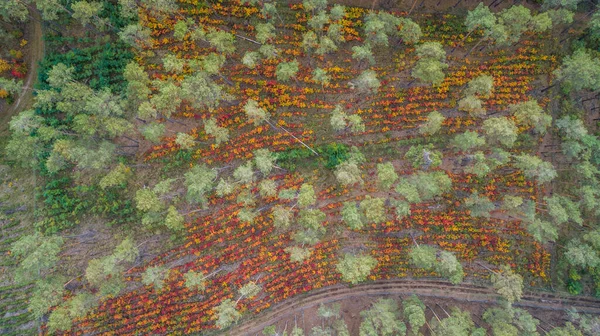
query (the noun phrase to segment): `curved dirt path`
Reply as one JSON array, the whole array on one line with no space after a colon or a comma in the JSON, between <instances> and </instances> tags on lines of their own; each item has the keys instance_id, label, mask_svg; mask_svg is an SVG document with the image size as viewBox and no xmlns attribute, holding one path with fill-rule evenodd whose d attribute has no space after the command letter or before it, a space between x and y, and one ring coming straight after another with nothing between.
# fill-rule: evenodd
<instances>
[{"instance_id":1,"label":"curved dirt path","mask_svg":"<svg viewBox=\"0 0 600 336\"><path fill-rule=\"evenodd\" d=\"M263 328L272 324L283 318L289 317L311 307L324 303L362 296L389 295L405 295L416 294L420 296L451 299L459 301L486 303L493 304L498 296L491 288L468 284L454 285L446 282L431 280L418 280L398 279L394 280L381 281L350 287L343 285L337 285L313 291L307 295L290 299L274 306L270 311L258 315L251 320L230 330L225 334L238 336L253 335L261 332ZM583 313L600 314L600 300L589 297L570 297L557 295L549 293L540 293L526 292L523 296L521 301L514 305L520 307L528 307L549 310L559 310L563 311L569 308L574 308Z\"/></svg>"},{"instance_id":2,"label":"curved dirt path","mask_svg":"<svg viewBox=\"0 0 600 336\"><path fill-rule=\"evenodd\" d=\"M31 18L29 22L31 29L28 42L29 46L30 58L28 73L24 83L22 91L17 100L5 111L0 114L0 135L5 135L8 131L8 123L12 117L14 115L31 106L33 98L33 93L32 89L37 77L38 64L42 59L44 55L44 48L43 33L40 14L35 11L30 11Z\"/></svg>"}]
</instances>

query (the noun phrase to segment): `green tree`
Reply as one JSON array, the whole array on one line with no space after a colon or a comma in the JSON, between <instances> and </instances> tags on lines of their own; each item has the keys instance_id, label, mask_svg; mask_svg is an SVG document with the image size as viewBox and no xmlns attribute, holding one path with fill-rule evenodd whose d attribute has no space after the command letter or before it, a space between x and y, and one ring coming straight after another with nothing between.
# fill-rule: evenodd
<instances>
[{"instance_id":1,"label":"green tree","mask_svg":"<svg viewBox=\"0 0 600 336\"><path fill-rule=\"evenodd\" d=\"M451 146L460 151L466 152L475 148L485 146L485 138L474 131L466 131L456 135L451 141Z\"/></svg>"},{"instance_id":2,"label":"green tree","mask_svg":"<svg viewBox=\"0 0 600 336\"><path fill-rule=\"evenodd\" d=\"M362 45L353 46L352 49L352 58L359 61L359 66L365 59L371 65L375 65L375 61L371 47L370 43L366 43Z\"/></svg>"},{"instance_id":3,"label":"green tree","mask_svg":"<svg viewBox=\"0 0 600 336\"><path fill-rule=\"evenodd\" d=\"M412 248L409 252L410 263L419 268L429 269L433 269L437 262L436 250L434 247L425 245L417 245Z\"/></svg>"},{"instance_id":4,"label":"green tree","mask_svg":"<svg viewBox=\"0 0 600 336\"><path fill-rule=\"evenodd\" d=\"M196 165L187 172L185 174L185 183L187 187L187 200L193 203L199 203L204 206L207 201L206 194L212 190L217 174L215 170L209 168L205 165Z\"/></svg>"},{"instance_id":5,"label":"green tree","mask_svg":"<svg viewBox=\"0 0 600 336\"><path fill-rule=\"evenodd\" d=\"M355 230L360 229L364 226L361 215L355 202L345 202L341 211L342 219L346 225L350 228Z\"/></svg>"},{"instance_id":6,"label":"green tree","mask_svg":"<svg viewBox=\"0 0 600 336\"><path fill-rule=\"evenodd\" d=\"M276 70L276 76L279 81L287 82L289 79L295 77L299 69L299 64L297 60L293 60L295 61L287 62L282 62L277 65Z\"/></svg>"},{"instance_id":7,"label":"green tree","mask_svg":"<svg viewBox=\"0 0 600 336\"><path fill-rule=\"evenodd\" d=\"M281 228L285 229L288 228L291 224L292 217L293 215L291 210L280 205L276 205L273 209L272 214L274 227Z\"/></svg>"},{"instance_id":8,"label":"green tree","mask_svg":"<svg viewBox=\"0 0 600 336\"><path fill-rule=\"evenodd\" d=\"M270 116L268 112L262 108L260 108L257 102L253 100L248 100L244 106L244 110L249 120L249 121L253 122L255 126L260 125L263 121L267 120Z\"/></svg>"},{"instance_id":9,"label":"green tree","mask_svg":"<svg viewBox=\"0 0 600 336\"><path fill-rule=\"evenodd\" d=\"M509 105L509 110L515 117L518 124L533 128L537 133L544 134L547 128L551 126L552 121L552 117L544 112L535 100L530 100L528 101Z\"/></svg>"},{"instance_id":10,"label":"green tree","mask_svg":"<svg viewBox=\"0 0 600 336\"><path fill-rule=\"evenodd\" d=\"M557 173L550 162L544 161L537 156L525 154L514 156L515 162L515 166L519 169L523 170L524 175L529 178L535 179L540 184L552 181L557 175Z\"/></svg>"},{"instance_id":11,"label":"green tree","mask_svg":"<svg viewBox=\"0 0 600 336\"><path fill-rule=\"evenodd\" d=\"M490 211L496 210L494 203L485 196L480 196L477 192L473 192L469 197L465 198L464 203L466 207L470 210L470 215L473 217L481 217L490 218Z\"/></svg>"},{"instance_id":12,"label":"green tree","mask_svg":"<svg viewBox=\"0 0 600 336\"><path fill-rule=\"evenodd\" d=\"M439 322L432 320L431 324L435 335L459 336L470 335L483 335L486 333L480 334L476 333L477 330L471 318L470 313L466 311L462 311L456 307L452 307L451 312L449 317L443 319Z\"/></svg>"},{"instance_id":13,"label":"green tree","mask_svg":"<svg viewBox=\"0 0 600 336\"><path fill-rule=\"evenodd\" d=\"M488 75L481 75L474 78L469 81L466 88L465 93L467 95L477 95L481 97L488 97L492 94L494 84L492 76Z\"/></svg>"},{"instance_id":14,"label":"green tree","mask_svg":"<svg viewBox=\"0 0 600 336\"><path fill-rule=\"evenodd\" d=\"M169 273L169 269L163 266L153 266L146 269L146 270L142 275L142 283L145 285L152 285L156 290L160 290L164 287L164 283Z\"/></svg>"},{"instance_id":15,"label":"green tree","mask_svg":"<svg viewBox=\"0 0 600 336\"><path fill-rule=\"evenodd\" d=\"M267 149L259 149L254 152L254 162L256 166L261 172L265 176L269 174L275 166L275 163L278 157Z\"/></svg>"},{"instance_id":16,"label":"green tree","mask_svg":"<svg viewBox=\"0 0 600 336\"><path fill-rule=\"evenodd\" d=\"M382 298L372 304L370 309L361 312L362 321L359 328L359 336L391 336L406 335L406 326L402 320L401 320L399 307L393 299L384 299Z\"/></svg>"},{"instance_id":17,"label":"green tree","mask_svg":"<svg viewBox=\"0 0 600 336\"><path fill-rule=\"evenodd\" d=\"M46 237L38 232L33 233L35 234L22 236L10 246L11 255L18 259L19 263L17 267L14 271L14 280L18 283L26 283L34 280L38 278L56 265L59 260L58 254L63 246L64 242L63 238L59 236L52 236Z\"/></svg>"},{"instance_id":18,"label":"green tree","mask_svg":"<svg viewBox=\"0 0 600 336\"><path fill-rule=\"evenodd\" d=\"M228 327L232 324L238 321L242 314L236 309L236 304L232 299L227 299L222 301L219 305L214 308L215 312L216 312L217 318L216 324L219 329L224 329Z\"/></svg>"},{"instance_id":19,"label":"green tree","mask_svg":"<svg viewBox=\"0 0 600 336\"><path fill-rule=\"evenodd\" d=\"M403 314L407 321L411 329L413 335L418 335L418 332L422 326L426 324L425 306L422 302L417 296L413 294L407 298L402 301L403 310Z\"/></svg>"},{"instance_id":20,"label":"green tree","mask_svg":"<svg viewBox=\"0 0 600 336\"><path fill-rule=\"evenodd\" d=\"M364 214L367 222L372 223L378 224L386 220L385 199L382 198L372 197L368 194L360 203L360 209Z\"/></svg>"},{"instance_id":21,"label":"green tree","mask_svg":"<svg viewBox=\"0 0 600 336\"><path fill-rule=\"evenodd\" d=\"M377 172L378 184L383 191L389 190L392 186L398 179L398 176L392 163L390 161L385 163L377 164Z\"/></svg>"},{"instance_id":22,"label":"green tree","mask_svg":"<svg viewBox=\"0 0 600 336\"><path fill-rule=\"evenodd\" d=\"M448 69L448 65L439 61L435 59L426 57L418 60L411 73L412 77L433 85L440 85L445 78L444 70Z\"/></svg>"},{"instance_id":23,"label":"green tree","mask_svg":"<svg viewBox=\"0 0 600 336\"><path fill-rule=\"evenodd\" d=\"M591 53L584 49L580 48L575 50L571 56L565 56L560 67L554 71L554 75L557 81L562 83L563 85L576 91L585 90L589 90L594 91L600 89L600 59L592 57ZM586 69L586 71L581 71L582 69Z\"/></svg>"},{"instance_id":24,"label":"green tree","mask_svg":"<svg viewBox=\"0 0 600 336\"><path fill-rule=\"evenodd\" d=\"M316 195L312 185L310 184L305 183L303 184L302 184L299 190L298 199L298 204L299 206L304 208L305 207L311 206L316 204Z\"/></svg>"},{"instance_id":25,"label":"green tree","mask_svg":"<svg viewBox=\"0 0 600 336\"><path fill-rule=\"evenodd\" d=\"M289 246L284 249L289 255L290 253L290 259L292 262L296 262L300 263L309 258L313 250L309 248L305 248L297 246Z\"/></svg>"},{"instance_id":26,"label":"green tree","mask_svg":"<svg viewBox=\"0 0 600 336\"><path fill-rule=\"evenodd\" d=\"M28 309L34 318L38 319L43 317L48 312L50 308L60 303L62 300L64 289L65 278L61 276L50 276L36 281L33 291L29 300Z\"/></svg>"},{"instance_id":27,"label":"green tree","mask_svg":"<svg viewBox=\"0 0 600 336\"><path fill-rule=\"evenodd\" d=\"M59 307L53 310L48 319L47 325L49 333L53 333L57 331L66 331L71 329L72 325L72 321L67 308L63 307Z\"/></svg>"},{"instance_id":28,"label":"green tree","mask_svg":"<svg viewBox=\"0 0 600 336\"><path fill-rule=\"evenodd\" d=\"M441 129L442 125L446 118L440 113L436 111L431 111L427 117L427 121L423 124L419 126L419 133L426 135L432 135L436 133Z\"/></svg>"},{"instance_id":29,"label":"green tree","mask_svg":"<svg viewBox=\"0 0 600 336\"><path fill-rule=\"evenodd\" d=\"M474 117L482 117L486 115L486 111L483 107L483 102L477 97L473 95L468 95L458 101L458 108L460 111L464 111L468 113Z\"/></svg>"},{"instance_id":30,"label":"green tree","mask_svg":"<svg viewBox=\"0 0 600 336\"><path fill-rule=\"evenodd\" d=\"M461 263L457 259L455 255L447 251L440 251L439 254L438 261L436 264L436 272L440 274L443 278L448 278L452 284L458 284L462 282L464 278L464 272Z\"/></svg>"},{"instance_id":31,"label":"green tree","mask_svg":"<svg viewBox=\"0 0 600 336\"><path fill-rule=\"evenodd\" d=\"M483 123L483 129L486 135L486 139L487 139L489 143L498 143L510 148L512 147L517 138L517 127L513 121L505 117L496 117L487 119Z\"/></svg>"},{"instance_id":32,"label":"green tree","mask_svg":"<svg viewBox=\"0 0 600 336\"><path fill-rule=\"evenodd\" d=\"M366 280L372 270L378 263L375 258L367 254L351 254L347 253L340 259L336 265L337 271L341 274L344 281L349 282L354 285Z\"/></svg>"},{"instance_id":33,"label":"green tree","mask_svg":"<svg viewBox=\"0 0 600 336\"><path fill-rule=\"evenodd\" d=\"M361 177L361 172L359 166L354 162L350 162L346 161L338 165L334 173L337 181L344 186L353 185L357 183L363 184L364 182Z\"/></svg>"},{"instance_id":34,"label":"green tree","mask_svg":"<svg viewBox=\"0 0 600 336\"><path fill-rule=\"evenodd\" d=\"M354 80L351 83L351 87L355 88L362 92L369 92L376 93L381 85L380 81L378 80L376 72L372 70L365 70Z\"/></svg>"},{"instance_id":35,"label":"green tree","mask_svg":"<svg viewBox=\"0 0 600 336\"><path fill-rule=\"evenodd\" d=\"M523 288L523 278L518 274L514 273L508 265L502 265L498 271L492 273L491 281L495 290L510 304L521 299Z\"/></svg>"}]
</instances>

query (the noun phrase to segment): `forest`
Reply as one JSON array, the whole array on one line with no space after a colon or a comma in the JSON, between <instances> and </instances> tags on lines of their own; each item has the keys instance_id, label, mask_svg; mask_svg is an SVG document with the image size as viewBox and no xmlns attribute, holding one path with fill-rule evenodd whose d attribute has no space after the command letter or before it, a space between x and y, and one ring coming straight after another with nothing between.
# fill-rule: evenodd
<instances>
[{"instance_id":1,"label":"forest","mask_svg":"<svg viewBox=\"0 0 600 336\"><path fill-rule=\"evenodd\" d=\"M1 0L0 5L0 239L0 335L158 335L373 336L424 335L469 336L600 335L600 8L595 0L171 0Z\"/></svg>"}]
</instances>

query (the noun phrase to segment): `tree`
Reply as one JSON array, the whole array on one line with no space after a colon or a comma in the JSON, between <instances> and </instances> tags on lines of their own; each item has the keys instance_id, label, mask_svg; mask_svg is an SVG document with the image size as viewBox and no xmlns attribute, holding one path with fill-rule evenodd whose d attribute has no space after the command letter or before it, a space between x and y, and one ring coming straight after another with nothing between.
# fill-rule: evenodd
<instances>
[{"instance_id":1,"label":"tree","mask_svg":"<svg viewBox=\"0 0 600 336\"><path fill-rule=\"evenodd\" d=\"M347 121L348 117L341 106L340 104L336 105L333 111L332 112L330 119L330 123L334 131L338 132L343 130L346 129L347 125Z\"/></svg>"},{"instance_id":2,"label":"tree","mask_svg":"<svg viewBox=\"0 0 600 336\"><path fill-rule=\"evenodd\" d=\"M377 75L375 71L371 70L365 70L354 80L351 83L351 87L359 90L359 91L376 93L381 85L380 81L377 79Z\"/></svg>"},{"instance_id":3,"label":"tree","mask_svg":"<svg viewBox=\"0 0 600 336\"><path fill-rule=\"evenodd\" d=\"M412 77L433 85L440 85L443 81L445 79L445 75L443 71L447 69L448 65L437 60L432 58L422 58L418 60L411 73Z\"/></svg>"},{"instance_id":4,"label":"tree","mask_svg":"<svg viewBox=\"0 0 600 336\"><path fill-rule=\"evenodd\" d=\"M552 117L544 112L535 100L530 100L528 101L509 105L509 110L515 117L517 123L528 127L532 127L537 133L544 134L547 128L551 126L552 121Z\"/></svg>"},{"instance_id":5,"label":"tree","mask_svg":"<svg viewBox=\"0 0 600 336\"><path fill-rule=\"evenodd\" d=\"M364 124L361 116L357 114L353 114L347 117L351 132L356 133L360 133L365 131L365 126Z\"/></svg>"},{"instance_id":6,"label":"tree","mask_svg":"<svg viewBox=\"0 0 600 336\"><path fill-rule=\"evenodd\" d=\"M71 7L72 13L73 11L72 17L80 22L84 26L88 25L88 24L93 22L95 26L99 29L103 29L106 24L110 24L105 19L98 17L103 8L103 4L100 2L96 2L94 1L90 2L83 0L72 3ZM91 20L95 18L95 21Z\"/></svg>"},{"instance_id":7,"label":"tree","mask_svg":"<svg viewBox=\"0 0 600 336\"><path fill-rule=\"evenodd\" d=\"M195 146L196 140L195 142L195 137L186 133L181 132L176 134L175 142L180 148L186 150L191 149Z\"/></svg>"},{"instance_id":8,"label":"tree","mask_svg":"<svg viewBox=\"0 0 600 336\"><path fill-rule=\"evenodd\" d=\"M455 255L450 252L446 251L440 251L438 261L436 264L436 272L440 274L443 278L448 278L452 284L458 284L462 282L464 278L464 272L461 264L457 259Z\"/></svg>"},{"instance_id":9,"label":"tree","mask_svg":"<svg viewBox=\"0 0 600 336\"><path fill-rule=\"evenodd\" d=\"M474 323L471 318L470 313L466 311L462 311L456 307L452 307L451 312L449 317L443 319L439 322L432 320L432 326L433 330L436 335L456 336L475 335L485 335L485 331L481 334L479 332L475 327Z\"/></svg>"},{"instance_id":10,"label":"tree","mask_svg":"<svg viewBox=\"0 0 600 336\"><path fill-rule=\"evenodd\" d=\"M229 141L229 131L227 128L223 127L217 125L217 120L213 117L204 121L204 128L207 135L215 136L215 145L218 146L222 143Z\"/></svg>"},{"instance_id":11,"label":"tree","mask_svg":"<svg viewBox=\"0 0 600 336\"><path fill-rule=\"evenodd\" d=\"M594 91L600 89L600 60L597 58L592 58L591 54L586 49L580 48L575 50L571 56L565 56L560 67L553 72L556 77L557 81L562 82L563 86L570 88L576 91L584 90L589 90ZM583 68L587 71L582 71Z\"/></svg>"},{"instance_id":12,"label":"tree","mask_svg":"<svg viewBox=\"0 0 600 336\"><path fill-rule=\"evenodd\" d=\"M489 97L493 90L493 77L489 75L481 75L470 80L465 91L465 95L477 95L481 97Z\"/></svg>"},{"instance_id":13,"label":"tree","mask_svg":"<svg viewBox=\"0 0 600 336\"><path fill-rule=\"evenodd\" d=\"M359 65L364 60L368 61L370 65L374 65L375 61L371 47L371 45L367 43L366 43L362 45L353 46L352 49L352 58L359 61Z\"/></svg>"},{"instance_id":14,"label":"tree","mask_svg":"<svg viewBox=\"0 0 600 336\"><path fill-rule=\"evenodd\" d=\"M254 162L256 166L261 172L266 177L272 170L275 165L276 159L277 161L277 156L269 151L268 149L259 149L254 152Z\"/></svg>"},{"instance_id":15,"label":"tree","mask_svg":"<svg viewBox=\"0 0 600 336\"><path fill-rule=\"evenodd\" d=\"M125 43L139 50L143 49L145 47L151 47L153 43L151 37L151 33L150 29L142 26L138 23L134 24L131 24L123 28L118 34L121 40Z\"/></svg>"},{"instance_id":16,"label":"tree","mask_svg":"<svg viewBox=\"0 0 600 336\"><path fill-rule=\"evenodd\" d=\"M312 78L315 82L321 84L323 88L324 87L330 84L331 78L327 73L327 71L323 69L319 68L315 68L312 73Z\"/></svg>"},{"instance_id":17,"label":"tree","mask_svg":"<svg viewBox=\"0 0 600 336\"><path fill-rule=\"evenodd\" d=\"M256 52L246 52L243 57L242 60L242 64L251 69L254 69L259 61L261 57L260 53Z\"/></svg>"},{"instance_id":18,"label":"tree","mask_svg":"<svg viewBox=\"0 0 600 336\"><path fill-rule=\"evenodd\" d=\"M63 238L59 236L44 237L39 231L33 234L20 237L17 241L12 244L10 248L11 253L14 257L19 259L19 265L14 271L14 280L18 283L25 283L37 279L42 274L53 267L59 260L58 254L60 251L64 242Z\"/></svg>"},{"instance_id":19,"label":"tree","mask_svg":"<svg viewBox=\"0 0 600 336\"><path fill-rule=\"evenodd\" d=\"M436 250L434 247L425 245L417 245L412 248L409 252L410 263L419 268L429 269L433 269L437 263Z\"/></svg>"},{"instance_id":20,"label":"tree","mask_svg":"<svg viewBox=\"0 0 600 336\"><path fill-rule=\"evenodd\" d=\"M389 190L392 186L398 179L398 176L392 163L390 161L385 163L377 164L377 173L378 183L380 187L383 191Z\"/></svg>"},{"instance_id":21,"label":"tree","mask_svg":"<svg viewBox=\"0 0 600 336\"><path fill-rule=\"evenodd\" d=\"M34 318L38 319L43 317L51 307L59 304L62 300L64 289L65 278L61 276L50 276L36 281L32 294L29 300L28 309Z\"/></svg>"},{"instance_id":22,"label":"tree","mask_svg":"<svg viewBox=\"0 0 600 336\"><path fill-rule=\"evenodd\" d=\"M187 187L187 200L193 203L199 203L204 206L207 201L206 194L212 189L217 176L216 171L207 167L205 164L195 166L185 173L185 183Z\"/></svg>"},{"instance_id":23,"label":"tree","mask_svg":"<svg viewBox=\"0 0 600 336\"><path fill-rule=\"evenodd\" d=\"M522 154L520 155L514 156L515 162L515 167L522 170L524 174L527 178L536 179L538 183L542 184L548 182L552 181L557 175L557 174L551 163L546 161L541 160L538 156L534 156L526 154Z\"/></svg>"},{"instance_id":24,"label":"tree","mask_svg":"<svg viewBox=\"0 0 600 336\"><path fill-rule=\"evenodd\" d=\"M463 151L465 152L475 148L485 146L485 138L474 131L466 131L456 135L451 141L451 146L455 148L455 150Z\"/></svg>"},{"instance_id":25,"label":"tree","mask_svg":"<svg viewBox=\"0 0 600 336\"><path fill-rule=\"evenodd\" d=\"M584 269L600 266L600 258L597 251L591 246L582 242L576 238L571 240L568 244L564 253L564 256L570 265Z\"/></svg>"},{"instance_id":26,"label":"tree","mask_svg":"<svg viewBox=\"0 0 600 336\"><path fill-rule=\"evenodd\" d=\"M179 213L175 206L171 205L168 209L166 218L165 219L165 225L170 229L176 231L180 231L185 229L184 222L184 216Z\"/></svg>"},{"instance_id":27,"label":"tree","mask_svg":"<svg viewBox=\"0 0 600 336\"><path fill-rule=\"evenodd\" d=\"M483 123L483 128L487 138L488 142L493 143L498 143L510 148L512 147L517 138L517 133L518 129L513 121L505 117L496 117L487 119Z\"/></svg>"},{"instance_id":28,"label":"tree","mask_svg":"<svg viewBox=\"0 0 600 336\"><path fill-rule=\"evenodd\" d=\"M535 218L527 224L527 231L533 236L535 240L541 243L545 243L548 241L555 241L558 237L558 231L557 226L547 221L543 220L539 218Z\"/></svg>"},{"instance_id":29,"label":"tree","mask_svg":"<svg viewBox=\"0 0 600 336\"><path fill-rule=\"evenodd\" d=\"M351 254L347 253L337 262L336 267L337 271L341 274L344 281L349 282L354 285L360 282L365 281L373 269L378 263L376 259L367 254Z\"/></svg>"},{"instance_id":30,"label":"tree","mask_svg":"<svg viewBox=\"0 0 600 336\"><path fill-rule=\"evenodd\" d=\"M363 320L360 325L359 330L359 336L379 336L406 335L406 325L401 321L399 307L393 299L386 299L382 298L372 304L371 308L360 313Z\"/></svg>"},{"instance_id":31,"label":"tree","mask_svg":"<svg viewBox=\"0 0 600 336\"><path fill-rule=\"evenodd\" d=\"M277 65L276 72L276 76L279 81L287 82L290 78L295 77L299 69L299 64L297 60L293 60L295 61L287 62L282 62Z\"/></svg>"},{"instance_id":32,"label":"tree","mask_svg":"<svg viewBox=\"0 0 600 336\"><path fill-rule=\"evenodd\" d=\"M277 195L277 186L274 180L266 179L260 182L258 188L261 196L266 198L273 197Z\"/></svg>"},{"instance_id":33,"label":"tree","mask_svg":"<svg viewBox=\"0 0 600 336\"><path fill-rule=\"evenodd\" d=\"M366 219L369 223L373 223L378 224L386 220L385 199L376 197L374 198L367 194L360 204L360 209L364 214Z\"/></svg>"},{"instance_id":34,"label":"tree","mask_svg":"<svg viewBox=\"0 0 600 336\"><path fill-rule=\"evenodd\" d=\"M22 80L16 81L18 80L12 79L0 78L0 90L4 90L6 91L10 94L14 95L18 93L22 90L23 85L23 81Z\"/></svg>"},{"instance_id":35,"label":"tree","mask_svg":"<svg viewBox=\"0 0 600 336\"><path fill-rule=\"evenodd\" d=\"M361 177L361 172L359 166L354 162L350 162L346 161L338 165L334 173L336 178L339 183L345 186L352 185L358 183L363 184L364 182Z\"/></svg>"},{"instance_id":36,"label":"tree","mask_svg":"<svg viewBox=\"0 0 600 336\"><path fill-rule=\"evenodd\" d=\"M309 248L305 248L297 246L289 246L284 249L289 255L290 253L290 259L292 262L296 262L300 263L309 258L313 250Z\"/></svg>"},{"instance_id":37,"label":"tree","mask_svg":"<svg viewBox=\"0 0 600 336\"><path fill-rule=\"evenodd\" d=\"M414 169L421 168L425 170L431 167L435 167L439 166L442 162L442 155L440 151L434 150L432 143L427 145L421 145L411 146L404 156L412 165Z\"/></svg>"},{"instance_id":38,"label":"tree","mask_svg":"<svg viewBox=\"0 0 600 336\"><path fill-rule=\"evenodd\" d=\"M152 285L155 289L159 290L163 288L165 280L169 273L169 269L163 266L153 266L146 269L146 270L142 275L142 283L145 285Z\"/></svg>"},{"instance_id":39,"label":"tree","mask_svg":"<svg viewBox=\"0 0 600 336\"><path fill-rule=\"evenodd\" d=\"M132 169L121 163L120 163L111 170L111 171L100 180L99 184L100 188L105 189L110 187L117 186L125 184L127 180L131 175L131 170Z\"/></svg>"},{"instance_id":40,"label":"tree","mask_svg":"<svg viewBox=\"0 0 600 336\"><path fill-rule=\"evenodd\" d=\"M242 314L236 309L236 304L232 299L227 299L222 301L219 305L215 307L217 318L216 324L219 329L224 329L228 327L232 324L238 321Z\"/></svg>"},{"instance_id":41,"label":"tree","mask_svg":"<svg viewBox=\"0 0 600 336\"><path fill-rule=\"evenodd\" d=\"M47 325L49 333L53 333L59 330L64 331L70 330L72 326L72 321L67 308L61 306L52 311L48 319Z\"/></svg>"},{"instance_id":42,"label":"tree","mask_svg":"<svg viewBox=\"0 0 600 336\"><path fill-rule=\"evenodd\" d=\"M206 287L206 280L209 276L205 276L205 274L201 272L197 272L192 270L193 271L189 271L184 274L185 284L186 288L193 290L204 291Z\"/></svg>"},{"instance_id":43,"label":"tree","mask_svg":"<svg viewBox=\"0 0 600 336\"><path fill-rule=\"evenodd\" d=\"M275 27L270 23L257 23L255 27L256 33L256 40L262 44L268 43L270 41L275 37Z\"/></svg>"},{"instance_id":44,"label":"tree","mask_svg":"<svg viewBox=\"0 0 600 336\"><path fill-rule=\"evenodd\" d=\"M97 303L96 297L89 293L83 292L74 296L70 299L65 304L68 309L69 315L73 318L81 318L85 316Z\"/></svg>"},{"instance_id":45,"label":"tree","mask_svg":"<svg viewBox=\"0 0 600 336\"><path fill-rule=\"evenodd\" d=\"M426 322L425 310L425 306L422 302L417 296L413 294L407 298L402 301L403 309L403 315L407 320L410 327L413 335L418 335L419 330Z\"/></svg>"},{"instance_id":46,"label":"tree","mask_svg":"<svg viewBox=\"0 0 600 336\"><path fill-rule=\"evenodd\" d=\"M248 100L244 107L244 110L249 120L249 121L253 122L255 126L259 126L263 121L267 120L270 116L268 112L262 108L259 107L257 102L253 100Z\"/></svg>"},{"instance_id":47,"label":"tree","mask_svg":"<svg viewBox=\"0 0 600 336\"><path fill-rule=\"evenodd\" d=\"M423 124L419 126L419 133L426 135L432 135L436 133L441 129L442 125L446 118L440 113L436 111L431 111L427 117L427 121Z\"/></svg>"},{"instance_id":48,"label":"tree","mask_svg":"<svg viewBox=\"0 0 600 336\"><path fill-rule=\"evenodd\" d=\"M495 207L494 203L485 196L480 196L477 192L473 192L469 197L465 198L464 202L466 207L470 210L470 215L473 217L481 217L490 218L490 211L494 211Z\"/></svg>"},{"instance_id":49,"label":"tree","mask_svg":"<svg viewBox=\"0 0 600 336\"><path fill-rule=\"evenodd\" d=\"M422 37L422 32L420 27L417 23L410 19L406 18L400 18L400 28L399 35L404 42L404 43L411 44L417 43Z\"/></svg>"},{"instance_id":50,"label":"tree","mask_svg":"<svg viewBox=\"0 0 600 336\"><path fill-rule=\"evenodd\" d=\"M486 111L483 107L483 102L477 97L473 95L468 95L458 101L458 110L467 112L474 117L482 117L486 115Z\"/></svg>"},{"instance_id":51,"label":"tree","mask_svg":"<svg viewBox=\"0 0 600 336\"><path fill-rule=\"evenodd\" d=\"M500 295L510 304L521 299L523 287L523 278L519 275L513 272L509 265L504 265L500 267L499 271L493 272L491 279L493 286Z\"/></svg>"},{"instance_id":52,"label":"tree","mask_svg":"<svg viewBox=\"0 0 600 336\"><path fill-rule=\"evenodd\" d=\"M564 327L555 327L546 334L548 336L583 336L582 332L578 330L577 329L571 322L567 322Z\"/></svg>"},{"instance_id":53,"label":"tree","mask_svg":"<svg viewBox=\"0 0 600 336\"><path fill-rule=\"evenodd\" d=\"M314 205L316 202L316 195L312 185L305 183L303 184L302 184L299 190L298 199L298 205L301 207L306 207Z\"/></svg>"},{"instance_id":54,"label":"tree","mask_svg":"<svg viewBox=\"0 0 600 336\"><path fill-rule=\"evenodd\" d=\"M256 297L260 292L262 289L259 285L252 281L249 282L245 284L239 289L240 297L238 301L245 297L252 298Z\"/></svg>"},{"instance_id":55,"label":"tree","mask_svg":"<svg viewBox=\"0 0 600 336\"><path fill-rule=\"evenodd\" d=\"M345 202L341 211L342 219L346 225L350 228L355 230L360 229L364 226L361 215L355 202Z\"/></svg>"},{"instance_id":56,"label":"tree","mask_svg":"<svg viewBox=\"0 0 600 336\"><path fill-rule=\"evenodd\" d=\"M273 219L273 223L275 227L284 229L288 228L291 224L292 215L292 211L289 209L279 205L277 205L273 208L272 215Z\"/></svg>"},{"instance_id":57,"label":"tree","mask_svg":"<svg viewBox=\"0 0 600 336\"><path fill-rule=\"evenodd\" d=\"M465 25L467 29L470 33L477 29L490 30L496 23L496 18L494 14L490 10L482 1L476 8L468 12L465 21Z\"/></svg>"}]
</instances>

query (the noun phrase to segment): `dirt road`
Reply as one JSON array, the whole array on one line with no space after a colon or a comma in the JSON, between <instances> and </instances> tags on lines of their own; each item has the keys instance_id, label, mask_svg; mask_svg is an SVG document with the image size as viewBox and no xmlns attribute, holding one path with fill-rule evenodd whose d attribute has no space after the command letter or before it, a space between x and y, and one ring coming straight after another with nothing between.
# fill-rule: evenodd
<instances>
[{"instance_id":1,"label":"dirt road","mask_svg":"<svg viewBox=\"0 0 600 336\"><path fill-rule=\"evenodd\" d=\"M261 332L263 328L275 323L279 320L299 313L303 310L320 304L354 297L386 295L406 295L415 294L420 296L453 299L458 301L473 302L480 302L493 304L498 296L491 288L468 284L463 284L454 286L447 282L428 280L419 280L400 279L396 280L380 281L356 286L351 288L344 285L338 285L314 291L305 296L296 297L276 305L268 312L258 315L251 320L232 329L226 334L235 336L254 335ZM533 308L564 311L568 308L574 308L583 313L600 314L600 300L589 297L574 297L562 296L549 293L537 293L525 292L521 301L514 305L525 308L529 307Z\"/></svg>"},{"instance_id":2,"label":"dirt road","mask_svg":"<svg viewBox=\"0 0 600 336\"><path fill-rule=\"evenodd\" d=\"M38 64L42 59L44 55L44 44L41 18L36 11L30 11L32 18L29 22L31 28L31 32L29 36L29 57L30 61L27 76L21 93L15 102L5 111L0 114L0 136L6 135L8 131L8 123L12 117L14 115L28 108L32 105L33 97L33 91L31 90L36 81L38 74Z\"/></svg>"}]
</instances>

